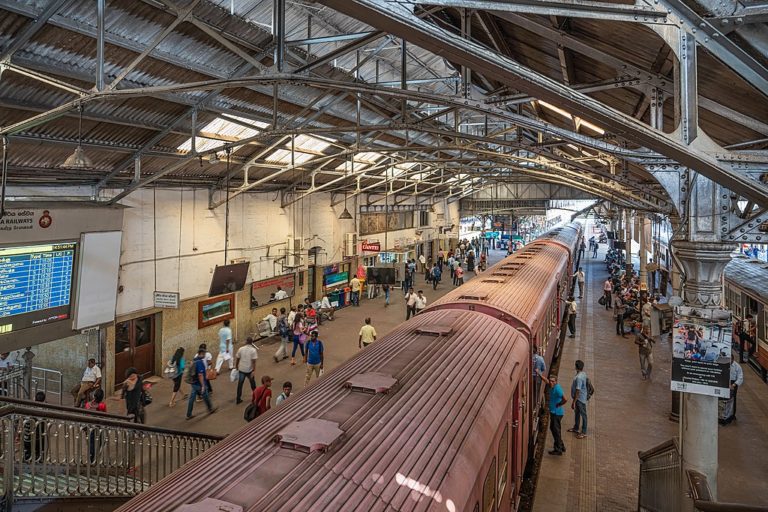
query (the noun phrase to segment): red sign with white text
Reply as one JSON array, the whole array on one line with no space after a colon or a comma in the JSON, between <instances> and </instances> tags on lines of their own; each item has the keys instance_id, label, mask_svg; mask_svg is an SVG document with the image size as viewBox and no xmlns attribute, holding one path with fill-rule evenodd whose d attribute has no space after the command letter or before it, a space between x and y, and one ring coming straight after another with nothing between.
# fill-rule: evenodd
<instances>
[{"instance_id":1,"label":"red sign with white text","mask_svg":"<svg viewBox=\"0 0 768 512\"><path fill-rule=\"evenodd\" d=\"M361 250L365 252L380 252L380 242L363 242L361 245Z\"/></svg>"}]
</instances>

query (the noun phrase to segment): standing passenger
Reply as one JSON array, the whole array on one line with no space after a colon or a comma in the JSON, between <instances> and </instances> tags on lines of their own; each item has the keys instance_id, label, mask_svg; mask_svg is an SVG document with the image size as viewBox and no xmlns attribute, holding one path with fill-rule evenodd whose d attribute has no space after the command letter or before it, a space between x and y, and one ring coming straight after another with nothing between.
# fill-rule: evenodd
<instances>
[{"instance_id":1,"label":"standing passenger","mask_svg":"<svg viewBox=\"0 0 768 512\"><path fill-rule=\"evenodd\" d=\"M570 333L569 336L571 338L575 338L577 306L574 298L571 294L568 298L565 304L567 317L567 325Z\"/></svg>"},{"instance_id":2,"label":"standing passenger","mask_svg":"<svg viewBox=\"0 0 768 512\"><path fill-rule=\"evenodd\" d=\"M361 283L357 276L355 275L350 282L351 296L351 302L353 306L359 306L359 299L361 287Z\"/></svg>"},{"instance_id":3,"label":"standing passenger","mask_svg":"<svg viewBox=\"0 0 768 512\"><path fill-rule=\"evenodd\" d=\"M557 375L552 375L548 381L542 374L541 378L545 383L549 382L550 386L549 406L550 418L549 426L553 437L554 445L554 449L548 452L552 455L562 455L566 450L561 433L561 423L564 413L563 405L568 401L564 397L564 393L558 382Z\"/></svg>"},{"instance_id":4,"label":"standing passenger","mask_svg":"<svg viewBox=\"0 0 768 512\"><path fill-rule=\"evenodd\" d=\"M207 366L205 361L206 357L206 349L201 346L198 351L197 355L192 362L189 371L189 381L191 385L191 390L189 395L186 419L188 420L194 417L192 413L197 395L201 396L210 414L214 413L216 410L212 405L206 384L207 380L206 374Z\"/></svg>"},{"instance_id":5,"label":"standing passenger","mask_svg":"<svg viewBox=\"0 0 768 512\"><path fill-rule=\"evenodd\" d=\"M533 348L533 361L534 385L535 389L534 394L535 398L534 403L538 404L539 400L541 383L542 379L546 384L547 380L545 375L546 373L546 364L543 357L539 353L538 346L534 345Z\"/></svg>"},{"instance_id":6,"label":"standing passenger","mask_svg":"<svg viewBox=\"0 0 768 512\"><path fill-rule=\"evenodd\" d=\"M649 330L643 327L637 336L635 342L639 348L640 366L643 380L650 379L652 370L653 360L652 352L653 348L653 340L649 335Z\"/></svg>"},{"instance_id":7,"label":"standing passenger","mask_svg":"<svg viewBox=\"0 0 768 512\"><path fill-rule=\"evenodd\" d=\"M406 305L406 320L408 320L411 316L416 314L415 303L416 305L416 298L417 296L414 291L413 288L409 288L408 292L405 297Z\"/></svg>"},{"instance_id":8,"label":"standing passenger","mask_svg":"<svg viewBox=\"0 0 768 512\"><path fill-rule=\"evenodd\" d=\"M133 422L142 424L145 423L145 414L143 402L143 396L144 392L143 385L143 381L136 368L131 367L125 371L126 379L123 384L122 397L125 400L127 413L129 415L133 415Z\"/></svg>"},{"instance_id":9,"label":"standing passenger","mask_svg":"<svg viewBox=\"0 0 768 512\"><path fill-rule=\"evenodd\" d=\"M612 298L613 284L610 277L604 282L604 289L603 287L605 302L605 309L608 310L612 307Z\"/></svg>"},{"instance_id":10,"label":"standing passenger","mask_svg":"<svg viewBox=\"0 0 768 512\"><path fill-rule=\"evenodd\" d=\"M180 389L181 383L183 377L186 364L184 357L185 348L178 347L169 363L176 368L176 375L173 379L173 389L172 396L169 403L169 407L174 407L176 402L176 397Z\"/></svg>"},{"instance_id":11,"label":"standing passenger","mask_svg":"<svg viewBox=\"0 0 768 512\"><path fill-rule=\"evenodd\" d=\"M456 285L459 286L464 284L464 271L460 264L457 264L455 271L455 277Z\"/></svg>"},{"instance_id":12,"label":"standing passenger","mask_svg":"<svg viewBox=\"0 0 768 512\"><path fill-rule=\"evenodd\" d=\"M258 352L252 337L248 337L244 346L240 347L236 355L236 367L238 371L238 380L236 396L236 404L242 403L242 389L244 380L248 379L252 391L256 388L255 381L253 374L258 356Z\"/></svg>"},{"instance_id":13,"label":"standing passenger","mask_svg":"<svg viewBox=\"0 0 768 512\"><path fill-rule=\"evenodd\" d=\"M219 346L219 353L218 353L215 365L216 372L219 373L224 362L227 361L230 371L233 367L233 338L229 320L225 320L222 327L218 330Z\"/></svg>"},{"instance_id":14,"label":"standing passenger","mask_svg":"<svg viewBox=\"0 0 768 512\"><path fill-rule=\"evenodd\" d=\"M731 355L730 376L730 398L725 401L725 413L723 418L719 420L720 425L725 425L729 424L736 419L736 403L737 393L740 386L743 385L743 371L741 367L734 359L733 355Z\"/></svg>"},{"instance_id":15,"label":"standing passenger","mask_svg":"<svg viewBox=\"0 0 768 512\"><path fill-rule=\"evenodd\" d=\"M364 348L371 344L376 340L377 334L375 328L371 324L371 318L367 317L365 320L365 325L361 327L359 334L359 348Z\"/></svg>"},{"instance_id":16,"label":"standing passenger","mask_svg":"<svg viewBox=\"0 0 768 512\"><path fill-rule=\"evenodd\" d=\"M312 373L316 373L317 377L319 378L323 369L324 353L324 349L322 341L319 340L317 331L312 331L310 339L307 343L307 367L305 381L305 387L309 384Z\"/></svg>"},{"instance_id":17,"label":"standing passenger","mask_svg":"<svg viewBox=\"0 0 768 512\"><path fill-rule=\"evenodd\" d=\"M252 403L256 405L259 411L259 415L263 414L271 408L271 399L272 393L271 388L272 378L269 376L263 376L261 379L261 386L255 388L252 393Z\"/></svg>"},{"instance_id":18,"label":"standing passenger","mask_svg":"<svg viewBox=\"0 0 768 512\"><path fill-rule=\"evenodd\" d=\"M292 326L293 342L293 347L291 357L291 366L295 365L295 356L297 348L299 348L302 356L306 362L303 336L306 336L305 329L305 325L303 320L303 316L301 313L297 313L294 318L294 322Z\"/></svg>"},{"instance_id":19,"label":"standing passenger","mask_svg":"<svg viewBox=\"0 0 768 512\"><path fill-rule=\"evenodd\" d=\"M578 271L572 277L576 277L579 291L579 295L578 297L580 300L583 296L583 292L585 287L585 274L582 267L579 267Z\"/></svg>"},{"instance_id":20,"label":"standing passenger","mask_svg":"<svg viewBox=\"0 0 768 512\"><path fill-rule=\"evenodd\" d=\"M623 338L626 337L624 330L624 317L626 309L625 305L620 295L621 294L615 294L613 301L614 315L616 322L616 334L622 336Z\"/></svg>"},{"instance_id":21,"label":"standing passenger","mask_svg":"<svg viewBox=\"0 0 768 512\"><path fill-rule=\"evenodd\" d=\"M390 285L386 283L385 282L382 286L382 290L384 294L385 298L385 307L388 307L390 303Z\"/></svg>"},{"instance_id":22,"label":"standing passenger","mask_svg":"<svg viewBox=\"0 0 768 512\"><path fill-rule=\"evenodd\" d=\"M276 399L276 406L278 406L284 401L290 397L292 390L292 383L289 381L285 381L282 387L283 391Z\"/></svg>"},{"instance_id":23,"label":"standing passenger","mask_svg":"<svg viewBox=\"0 0 768 512\"><path fill-rule=\"evenodd\" d=\"M423 295L423 291L419 290L417 295L415 299L415 314L419 314L425 309L427 304L427 298Z\"/></svg>"},{"instance_id":24,"label":"standing passenger","mask_svg":"<svg viewBox=\"0 0 768 512\"><path fill-rule=\"evenodd\" d=\"M575 361L576 375L571 385L572 408L575 412L574 427L567 431L577 434L576 439L584 439L587 435L587 412L588 388L587 383L588 379L587 375L584 371L584 363L580 360ZM581 421L581 431L580 428L580 419Z\"/></svg>"}]
</instances>

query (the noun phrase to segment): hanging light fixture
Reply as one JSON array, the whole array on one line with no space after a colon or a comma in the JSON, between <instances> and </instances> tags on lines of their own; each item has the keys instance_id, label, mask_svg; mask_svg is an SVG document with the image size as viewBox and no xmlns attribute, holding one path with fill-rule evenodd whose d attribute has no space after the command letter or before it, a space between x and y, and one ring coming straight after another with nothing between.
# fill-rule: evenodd
<instances>
[{"instance_id":1,"label":"hanging light fixture","mask_svg":"<svg viewBox=\"0 0 768 512\"><path fill-rule=\"evenodd\" d=\"M345 201L344 203L345 207L343 211L338 218L341 220L349 220L353 219L353 217L347 208L347 193L345 190Z\"/></svg>"},{"instance_id":2,"label":"hanging light fixture","mask_svg":"<svg viewBox=\"0 0 768 512\"><path fill-rule=\"evenodd\" d=\"M82 124L82 105L78 105L79 118L78 129L78 144L73 154L68 157L64 162L63 167L71 169L84 170L92 169L93 167L92 161L85 154L81 146Z\"/></svg>"},{"instance_id":3,"label":"hanging light fixture","mask_svg":"<svg viewBox=\"0 0 768 512\"><path fill-rule=\"evenodd\" d=\"M214 165L220 163L220 160L217 153L216 154L215 152L210 155L208 160L210 164Z\"/></svg>"}]
</instances>

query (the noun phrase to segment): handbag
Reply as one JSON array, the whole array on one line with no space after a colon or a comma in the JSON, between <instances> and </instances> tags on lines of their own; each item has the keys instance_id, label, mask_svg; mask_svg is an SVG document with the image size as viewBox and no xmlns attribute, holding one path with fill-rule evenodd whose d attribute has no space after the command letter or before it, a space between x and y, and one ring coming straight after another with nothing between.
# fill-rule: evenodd
<instances>
[{"instance_id":1,"label":"handbag","mask_svg":"<svg viewBox=\"0 0 768 512\"><path fill-rule=\"evenodd\" d=\"M206 370L206 377L208 381L216 380L217 376L218 378L218 374L215 369L216 368L211 367Z\"/></svg>"},{"instance_id":2,"label":"handbag","mask_svg":"<svg viewBox=\"0 0 768 512\"><path fill-rule=\"evenodd\" d=\"M229 378L231 382L234 382L238 380L238 373L239 373L238 369L234 368L230 371L230 375Z\"/></svg>"},{"instance_id":3,"label":"handbag","mask_svg":"<svg viewBox=\"0 0 768 512\"><path fill-rule=\"evenodd\" d=\"M604 306L605 306L606 302L606 299L604 295L598 299L598 301L599 305Z\"/></svg>"},{"instance_id":4,"label":"handbag","mask_svg":"<svg viewBox=\"0 0 768 512\"><path fill-rule=\"evenodd\" d=\"M177 365L170 362L166 365L163 371L163 378L174 379L179 375L179 371Z\"/></svg>"},{"instance_id":5,"label":"handbag","mask_svg":"<svg viewBox=\"0 0 768 512\"><path fill-rule=\"evenodd\" d=\"M299 343L303 345L305 344L308 338L308 336L304 333L302 333L299 337Z\"/></svg>"},{"instance_id":6,"label":"handbag","mask_svg":"<svg viewBox=\"0 0 768 512\"><path fill-rule=\"evenodd\" d=\"M146 407L147 406L151 404L153 400L151 395L148 391L144 390L141 396L141 405Z\"/></svg>"}]
</instances>

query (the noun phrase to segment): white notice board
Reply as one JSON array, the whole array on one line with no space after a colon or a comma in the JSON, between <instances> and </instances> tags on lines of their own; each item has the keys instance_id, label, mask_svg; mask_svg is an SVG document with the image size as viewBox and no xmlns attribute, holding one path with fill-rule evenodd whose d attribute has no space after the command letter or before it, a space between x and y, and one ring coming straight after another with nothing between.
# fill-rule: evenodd
<instances>
[{"instance_id":1,"label":"white notice board","mask_svg":"<svg viewBox=\"0 0 768 512\"><path fill-rule=\"evenodd\" d=\"M114 321L116 308L118 277L122 231L105 232L83 233L81 239L78 269L76 294L74 303L73 320L73 330L78 330L107 323Z\"/></svg>"}]
</instances>

